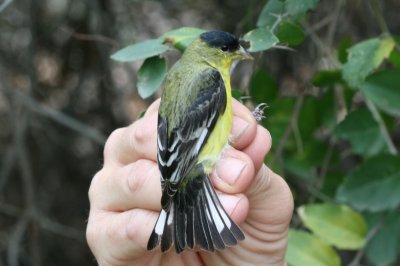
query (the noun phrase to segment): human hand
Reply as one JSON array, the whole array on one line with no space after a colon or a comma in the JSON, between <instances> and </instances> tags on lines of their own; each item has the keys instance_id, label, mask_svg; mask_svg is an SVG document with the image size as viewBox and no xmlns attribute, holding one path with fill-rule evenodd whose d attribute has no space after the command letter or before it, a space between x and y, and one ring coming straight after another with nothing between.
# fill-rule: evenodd
<instances>
[{"instance_id":1,"label":"human hand","mask_svg":"<svg viewBox=\"0 0 400 266\"><path fill-rule=\"evenodd\" d=\"M199 250L188 250L178 255L172 250L164 254L158 249L147 251L147 242L159 214L161 194L160 178L156 158L157 149L156 144L157 113L159 104L159 100L151 105L143 118L125 128L118 129L111 134L104 149L104 166L93 178L89 191L89 198L91 206L87 229L87 240L92 251L100 265L217 265L285 265L284 258L286 249L288 228L293 210L292 194L285 181L266 167L263 161L271 146L271 138L269 132L257 124L250 111L237 101L233 101L233 112L234 116L232 132L234 138L233 147L226 150L210 177L219 194L221 202L227 212L241 228L247 238L243 241L239 241L236 246L212 253Z\"/></svg>"}]
</instances>

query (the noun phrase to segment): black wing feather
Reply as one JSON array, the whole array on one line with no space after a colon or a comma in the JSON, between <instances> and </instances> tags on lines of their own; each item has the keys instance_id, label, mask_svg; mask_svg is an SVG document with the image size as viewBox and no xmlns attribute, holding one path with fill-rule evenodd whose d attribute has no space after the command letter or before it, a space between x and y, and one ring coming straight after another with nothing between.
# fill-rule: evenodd
<instances>
[{"instance_id":1,"label":"black wing feather","mask_svg":"<svg viewBox=\"0 0 400 266\"><path fill-rule=\"evenodd\" d=\"M221 114L225 112L227 100L225 86L221 75L216 69L210 68L197 77L202 80L202 87L197 90L198 92L194 100L184 113L177 125L169 133L168 118L159 114L158 121L158 163L162 177L162 183L163 193L161 202L163 210L169 210L172 197L174 196L186 174L192 169L196 161L197 156L206 142L216 123Z\"/></svg>"}]
</instances>

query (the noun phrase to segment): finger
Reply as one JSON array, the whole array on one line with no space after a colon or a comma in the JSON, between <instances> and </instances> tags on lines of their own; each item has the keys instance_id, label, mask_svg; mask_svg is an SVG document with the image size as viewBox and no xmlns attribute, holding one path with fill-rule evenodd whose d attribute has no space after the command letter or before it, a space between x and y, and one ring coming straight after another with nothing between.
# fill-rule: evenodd
<instances>
[{"instance_id":1,"label":"finger","mask_svg":"<svg viewBox=\"0 0 400 266\"><path fill-rule=\"evenodd\" d=\"M156 125L157 123L157 114L153 113L136 121L128 127L115 130L107 140L104 151L104 165L116 163L125 165L134 162L139 159L147 159L156 161L157 145Z\"/></svg>"},{"instance_id":2,"label":"finger","mask_svg":"<svg viewBox=\"0 0 400 266\"><path fill-rule=\"evenodd\" d=\"M246 154L233 148L229 148L231 149L226 150L214 169L210 176L213 184L216 188L224 193L234 194L236 193L240 193L246 190L255 175L254 165L250 157Z\"/></svg>"},{"instance_id":3,"label":"finger","mask_svg":"<svg viewBox=\"0 0 400 266\"><path fill-rule=\"evenodd\" d=\"M258 172L258 171L264 162L264 159L266 155L269 151L271 147L272 143L272 139L270 134L268 130L263 127L259 125L258 124L256 134L253 140L247 147L242 150L245 153L250 157L254 164L255 171Z\"/></svg>"},{"instance_id":4,"label":"finger","mask_svg":"<svg viewBox=\"0 0 400 266\"><path fill-rule=\"evenodd\" d=\"M232 135L232 146L240 150L244 148L250 144L253 140L256 134L257 128L257 124L252 114L247 107L242 104L236 100L232 101L233 111L233 121L231 133Z\"/></svg>"},{"instance_id":5,"label":"finger","mask_svg":"<svg viewBox=\"0 0 400 266\"><path fill-rule=\"evenodd\" d=\"M279 226L282 229L286 229L290 221L293 210L293 198L290 189L284 179L270 170L270 169L263 165L245 194L246 194L252 207L249 212L248 219L249 223L253 222L257 224L272 225L277 231ZM264 228L268 231L268 226Z\"/></svg>"},{"instance_id":6,"label":"finger","mask_svg":"<svg viewBox=\"0 0 400 266\"><path fill-rule=\"evenodd\" d=\"M161 193L160 176L156 162L148 160L139 160L134 163L125 166L121 168L105 168L98 173L93 179L89 192L89 198L93 207L98 209L117 212L124 211L129 209L138 208L153 210L160 210L160 205Z\"/></svg>"},{"instance_id":7,"label":"finger","mask_svg":"<svg viewBox=\"0 0 400 266\"><path fill-rule=\"evenodd\" d=\"M96 258L103 258L103 260L108 260L107 258L119 259L121 261L131 261L145 255L154 256L154 253L147 252L147 242L156 222L158 216L158 212L148 211L150 210L135 209L119 213L99 212L92 209L89 218L87 230L86 234L89 245ZM249 209L249 203L247 199L243 194L231 195L218 194L222 205L234 222L239 224L244 221ZM143 264L146 265L146 262L149 257L143 257ZM98 264L102 265L101 260ZM140 264L137 260L135 263Z\"/></svg>"},{"instance_id":8,"label":"finger","mask_svg":"<svg viewBox=\"0 0 400 266\"><path fill-rule=\"evenodd\" d=\"M151 104L147 109L144 116L146 116L144 117L152 115L159 112L158 111L160 105L161 99L159 98Z\"/></svg>"},{"instance_id":9,"label":"finger","mask_svg":"<svg viewBox=\"0 0 400 266\"><path fill-rule=\"evenodd\" d=\"M147 252L147 242L158 216L158 212L140 209L134 209L125 212L117 213L102 213L94 211L90 213L86 235L89 246L98 260L99 265L103 265L106 262L114 262L115 266L122 262L133 261L140 265L147 265L147 263L140 263L134 259L149 260L152 253Z\"/></svg>"}]
</instances>

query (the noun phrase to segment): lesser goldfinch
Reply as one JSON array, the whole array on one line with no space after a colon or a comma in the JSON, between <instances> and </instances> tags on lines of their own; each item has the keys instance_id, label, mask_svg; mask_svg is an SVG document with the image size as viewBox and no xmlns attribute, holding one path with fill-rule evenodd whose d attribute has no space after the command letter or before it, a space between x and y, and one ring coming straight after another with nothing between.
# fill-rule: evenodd
<instances>
[{"instance_id":1,"label":"lesser goldfinch","mask_svg":"<svg viewBox=\"0 0 400 266\"><path fill-rule=\"evenodd\" d=\"M211 172L224 148L228 145L228 141L232 124L232 101L230 81L230 72L232 65L235 61L252 58L240 43L238 38L229 33L221 31L210 31L201 34L198 39L188 46L180 59L171 69L166 76L158 116L158 137L157 141L158 153L158 164L161 174L161 181L162 193L161 204L162 208L152 233L149 239L147 249L150 250L161 244L161 251L166 252L174 243L177 254L188 248L198 247L204 250L213 251L237 244L237 240L244 240L244 235L238 226L232 221L223 208L209 178Z\"/></svg>"}]
</instances>

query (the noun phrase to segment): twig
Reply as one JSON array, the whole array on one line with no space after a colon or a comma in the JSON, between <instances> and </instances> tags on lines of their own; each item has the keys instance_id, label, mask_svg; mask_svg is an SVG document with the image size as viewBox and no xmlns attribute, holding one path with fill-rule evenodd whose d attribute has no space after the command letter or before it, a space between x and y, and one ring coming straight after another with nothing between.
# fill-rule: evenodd
<instances>
[{"instance_id":1,"label":"twig","mask_svg":"<svg viewBox=\"0 0 400 266\"><path fill-rule=\"evenodd\" d=\"M65 26L61 26L60 29L62 31L70 35L74 38L79 40L88 41L92 41L104 43L112 46L113 49L115 49L119 47L119 46L118 42L108 37L102 35L96 34L88 34L78 33L69 27Z\"/></svg>"},{"instance_id":2,"label":"twig","mask_svg":"<svg viewBox=\"0 0 400 266\"><path fill-rule=\"evenodd\" d=\"M331 23L329 26L327 33L326 42L326 46L331 47L333 42L334 36L335 31L337 27L337 23L339 18L341 9L344 3L344 0L338 0L335 7L332 17Z\"/></svg>"},{"instance_id":3,"label":"twig","mask_svg":"<svg viewBox=\"0 0 400 266\"><path fill-rule=\"evenodd\" d=\"M300 132L298 125L297 119L293 125L292 124L293 130L293 134L296 142L296 146L299 154L304 152L304 147Z\"/></svg>"},{"instance_id":4,"label":"twig","mask_svg":"<svg viewBox=\"0 0 400 266\"><path fill-rule=\"evenodd\" d=\"M2 166L0 170L0 192L2 191L6 184L10 175L11 171L14 166L16 159L16 152L14 148L12 147L10 147L7 151L5 156L2 162Z\"/></svg>"},{"instance_id":5,"label":"twig","mask_svg":"<svg viewBox=\"0 0 400 266\"><path fill-rule=\"evenodd\" d=\"M13 0L5 0L0 6L0 14L3 10L4 12L4 10L8 5L12 3Z\"/></svg>"},{"instance_id":6,"label":"twig","mask_svg":"<svg viewBox=\"0 0 400 266\"><path fill-rule=\"evenodd\" d=\"M376 122L378 123L382 136L384 139L388 148L389 152L393 155L397 155L399 153L398 152L389 134L384 121L383 120L379 112L374 104L366 97L364 97L367 106Z\"/></svg>"},{"instance_id":7,"label":"twig","mask_svg":"<svg viewBox=\"0 0 400 266\"><path fill-rule=\"evenodd\" d=\"M32 98L24 95L20 93L15 93L20 97L21 97L25 106L32 111L36 113L47 117L62 125L63 125L89 138L99 144L104 145L106 137L96 129L86 125L79 121L61 112L51 108L43 105L39 103Z\"/></svg>"},{"instance_id":8,"label":"twig","mask_svg":"<svg viewBox=\"0 0 400 266\"><path fill-rule=\"evenodd\" d=\"M8 265L13 266L19 266L19 254L20 244L24 235L26 230L29 223L29 215L25 214L25 215L21 216L11 236L8 244L7 255L7 259Z\"/></svg>"},{"instance_id":9,"label":"twig","mask_svg":"<svg viewBox=\"0 0 400 266\"><path fill-rule=\"evenodd\" d=\"M303 103L304 96L302 94L297 97L295 105L288 125L278 145L273 159L272 160L272 164L277 158L278 160L281 156L283 149L285 146L292 132L293 128L293 126L296 126L297 122Z\"/></svg>"},{"instance_id":10,"label":"twig","mask_svg":"<svg viewBox=\"0 0 400 266\"><path fill-rule=\"evenodd\" d=\"M85 232L76 229L62 224L45 217L37 217L41 228L47 230L52 233L57 234L66 238L70 238L78 241L83 243L86 241L85 238Z\"/></svg>"},{"instance_id":11,"label":"twig","mask_svg":"<svg viewBox=\"0 0 400 266\"><path fill-rule=\"evenodd\" d=\"M84 238L85 233L82 231L66 225L62 224L47 217L37 211L31 214L33 215L31 218L38 222L39 225L42 229L64 237L76 240L80 242L85 242L85 236ZM0 213L10 216L14 217L23 216L23 211L17 207L1 202L0 203Z\"/></svg>"},{"instance_id":12,"label":"twig","mask_svg":"<svg viewBox=\"0 0 400 266\"><path fill-rule=\"evenodd\" d=\"M383 15L380 7L377 1L378 0L370 0L370 5L371 3L372 8L377 19L378 24L380 29L384 34L389 34L390 36L390 32L386 22Z\"/></svg>"},{"instance_id":13,"label":"twig","mask_svg":"<svg viewBox=\"0 0 400 266\"><path fill-rule=\"evenodd\" d=\"M284 14L280 13L282 14L270 14L276 17L277 19L271 27L271 31L274 32L282 21L288 16L288 14Z\"/></svg>"},{"instance_id":14,"label":"twig","mask_svg":"<svg viewBox=\"0 0 400 266\"><path fill-rule=\"evenodd\" d=\"M377 224L370 230L365 239L365 243L368 243L379 231L382 227L384 223L384 219L382 217ZM364 254L365 250L365 246L357 252L353 259L348 265L349 266L358 266L360 265L360 261Z\"/></svg>"}]
</instances>

